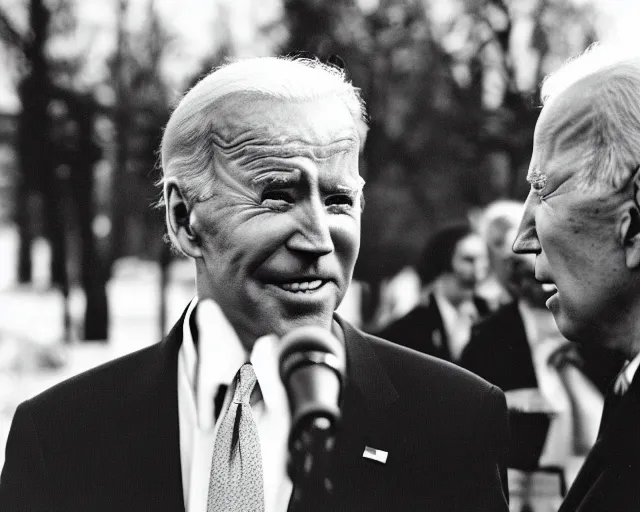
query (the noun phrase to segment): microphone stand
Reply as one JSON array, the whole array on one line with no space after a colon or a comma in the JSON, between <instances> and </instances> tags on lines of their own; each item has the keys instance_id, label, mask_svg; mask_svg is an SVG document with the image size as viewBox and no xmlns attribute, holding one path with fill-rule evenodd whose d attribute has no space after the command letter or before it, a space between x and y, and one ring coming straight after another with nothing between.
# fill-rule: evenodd
<instances>
[{"instance_id":1,"label":"microphone stand","mask_svg":"<svg viewBox=\"0 0 640 512\"><path fill-rule=\"evenodd\" d=\"M339 406L345 371L345 356L343 346L326 330L313 326L297 328L282 339L279 359L280 375L287 392L292 418L288 441L289 456L287 469L294 488L289 510L301 510L310 512L333 511L334 489L330 477L331 464L341 413Z\"/></svg>"},{"instance_id":2,"label":"microphone stand","mask_svg":"<svg viewBox=\"0 0 640 512\"><path fill-rule=\"evenodd\" d=\"M294 485L293 495L291 501L294 506L293 510L318 511L329 511L334 509L331 505L333 497L333 484L329 477L330 462L335 442L335 432L329 419L325 417L317 417L313 418L304 418L298 428L292 431L289 441L289 449L290 455L288 469L289 475Z\"/></svg>"}]
</instances>

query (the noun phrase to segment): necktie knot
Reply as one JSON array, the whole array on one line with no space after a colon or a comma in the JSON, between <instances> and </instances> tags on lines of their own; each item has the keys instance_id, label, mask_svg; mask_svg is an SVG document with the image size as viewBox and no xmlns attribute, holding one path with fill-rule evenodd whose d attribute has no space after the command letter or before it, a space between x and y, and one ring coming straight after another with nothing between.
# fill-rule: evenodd
<instances>
[{"instance_id":1,"label":"necktie knot","mask_svg":"<svg viewBox=\"0 0 640 512\"><path fill-rule=\"evenodd\" d=\"M240 367L238 374L238 378L235 391L234 393L233 402L237 404L249 404L251 395L257 379L253 367L249 362Z\"/></svg>"}]
</instances>

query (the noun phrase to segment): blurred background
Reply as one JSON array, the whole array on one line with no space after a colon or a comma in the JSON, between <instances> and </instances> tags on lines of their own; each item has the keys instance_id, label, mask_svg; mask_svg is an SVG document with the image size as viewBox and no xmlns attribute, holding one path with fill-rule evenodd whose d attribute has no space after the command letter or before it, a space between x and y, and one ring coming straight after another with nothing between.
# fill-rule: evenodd
<instances>
[{"instance_id":1,"label":"blurred background","mask_svg":"<svg viewBox=\"0 0 640 512\"><path fill-rule=\"evenodd\" d=\"M413 270L427 237L445 223L471 219L495 199L523 199L527 192L526 176L539 102L538 91L541 78L597 39L636 45L640 6L629 0L180 0L0 0L0 447L4 443L16 404L63 378L108 359L158 341L166 333L194 293L192 265L172 254L164 240L163 211L157 207L157 151L164 123L180 95L213 67L235 57L309 52L325 60L336 54L344 61L348 75L362 91L370 116L370 129L362 152L361 173L366 181L361 250L351 291L341 309L343 315L366 330L375 330L410 310L418 299L420 284Z\"/></svg>"}]
</instances>

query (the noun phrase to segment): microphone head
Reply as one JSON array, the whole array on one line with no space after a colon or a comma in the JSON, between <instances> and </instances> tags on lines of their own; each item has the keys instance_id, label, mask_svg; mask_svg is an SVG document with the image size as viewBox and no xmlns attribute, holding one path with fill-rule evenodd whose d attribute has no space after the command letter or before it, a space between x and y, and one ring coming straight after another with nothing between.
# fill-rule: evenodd
<instances>
[{"instance_id":1,"label":"microphone head","mask_svg":"<svg viewBox=\"0 0 640 512\"><path fill-rule=\"evenodd\" d=\"M296 437L299 432L315 421L317 425L323 424L316 421L320 418L326 419L329 430L335 429L340 418L340 401L345 373L346 359L344 346L326 329L316 326L305 326L293 330L282 338L279 353L279 368L282 381L287 391L292 417L292 436L290 441Z\"/></svg>"},{"instance_id":2,"label":"microphone head","mask_svg":"<svg viewBox=\"0 0 640 512\"><path fill-rule=\"evenodd\" d=\"M323 364L332 368L342 380L345 372L346 358L344 346L329 330L318 326L311 325L297 328L286 334L280 341L279 360L280 375L283 382L287 381L289 376L296 367L292 360L297 359L293 354L300 354L315 355L315 360L300 361L300 364Z\"/></svg>"}]
</instances>

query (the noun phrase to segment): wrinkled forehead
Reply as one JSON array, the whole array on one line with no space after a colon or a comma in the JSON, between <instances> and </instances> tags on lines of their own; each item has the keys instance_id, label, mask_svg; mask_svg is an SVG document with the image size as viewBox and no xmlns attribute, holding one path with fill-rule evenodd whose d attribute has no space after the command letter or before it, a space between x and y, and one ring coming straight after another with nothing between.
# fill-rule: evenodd
<instances>
[{"instance_id":1,"label":"wrinkled forehead","mask_svg":"<svg viewBox=\"0 0 640 512\"><path fill-rule=\"evenodd\" d=\"M593 131L597 124L598 110L594 105L598 85L589 80L582 80L552 99L542 110L534 135L534 144L540 159L547 163L559 158L575 158L574 151L583 148L588 148L593 142Z\"/></svg>"},{"instance_id":2,"label":"wrinkled forehead","mask_svg":"<svg viewBox=\"0 0 640 512\"><path fill-rule=\"evenodd\" d=\"M224 98L214 112L212 123L212 131L217 143L226 148L243 148L244 152L271 153L281 156L295 156L301 151L306 153L310 151L318 158L327 158L343 152L358 152L359 137L355 122L345 103L337 96L297 101L262 97L249 93L235 93Z\"/></svg>"}]
</instances>

